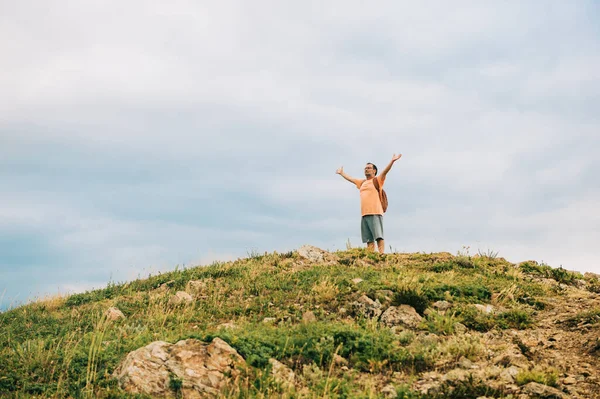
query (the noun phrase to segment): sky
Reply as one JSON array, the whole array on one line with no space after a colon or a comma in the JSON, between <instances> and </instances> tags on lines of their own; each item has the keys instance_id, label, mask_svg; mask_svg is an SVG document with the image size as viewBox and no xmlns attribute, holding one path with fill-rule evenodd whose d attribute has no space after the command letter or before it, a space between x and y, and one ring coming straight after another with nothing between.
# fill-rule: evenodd
<instances>
[{"instance_id":1,"label":"sky","mask_svg":"<svg viewBox=\"0 0 600 399\"><path fill-rule=\"evenodd\" d=\"M174 269L236 259L257 253L286 252L308 244L332 251L361 246L359 191L334 172L342 165L347 174L362 178L365 164L372 161L382 170L396 153L403 154L386 178L389 207L384 217L386 248L398 252L494 252L512 262L532 260L571 270L600 273L600 3L595 1L383 1L368 3L361 1L170 1L114 0L0 1L0 310L47 296L79 292Z\"/></svg>"}]
</instances>

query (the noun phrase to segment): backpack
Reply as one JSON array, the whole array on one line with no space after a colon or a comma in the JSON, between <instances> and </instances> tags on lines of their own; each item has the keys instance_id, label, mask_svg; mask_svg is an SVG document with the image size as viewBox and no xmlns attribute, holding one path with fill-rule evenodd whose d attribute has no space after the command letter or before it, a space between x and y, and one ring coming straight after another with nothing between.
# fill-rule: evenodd
<instances>
[{"instance_id":1,"label":"backpack","mask_svg":"<svg viewBox=\"0 0 600 399\"><path fill-rule=\"evenodd\" d=\"M386 191L380 188L380 186L377 177L373 177L373 183L375 187L379 194L379 196L382 206L384 213L387 211L388 205L388 201Z\"/></svg>"}]
</instances>

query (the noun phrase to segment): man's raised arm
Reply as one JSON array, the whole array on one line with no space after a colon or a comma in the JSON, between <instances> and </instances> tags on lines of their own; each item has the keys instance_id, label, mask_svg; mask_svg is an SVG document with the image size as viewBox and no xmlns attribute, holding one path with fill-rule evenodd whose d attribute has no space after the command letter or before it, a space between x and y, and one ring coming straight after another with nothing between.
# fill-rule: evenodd
<instances>
[{"instance_id":1,"label":"man's raised arm","mask_svg":"<svg viewBox=\"0 0 600 399\"><path fill-rule=\"evenodd\" d=\"M390 170L395 161L396 161L401 158L402 154L397 154L399 155L394 154L391 161L390 162L382 172L382 176L385 177Z\"/></svg>"},{"instance_id":2,"label":"man's raised arm","mask_svg":"<svg viewBox=\"0 0 600 399\"><path fill-rule=\"evenodd\" d=\"M335 171L337 172L335 173L339 174L345 179L350 182L354 184L356 184L356 179L353 178L344 173L343 168L344 167L341 167Z\"/></svg>"}]
</instances>

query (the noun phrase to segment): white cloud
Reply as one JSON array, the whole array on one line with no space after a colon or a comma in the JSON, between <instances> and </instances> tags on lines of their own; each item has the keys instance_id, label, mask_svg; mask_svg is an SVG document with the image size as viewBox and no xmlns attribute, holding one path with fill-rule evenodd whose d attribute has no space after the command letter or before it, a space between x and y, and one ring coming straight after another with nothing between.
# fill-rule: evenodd
<instances>
[{"instance_id":1,"label":"white cloud","mask_svg":"<svg viewBox=\"0 0 600 399\"><path fill-rule=\"evenodd\" d=\"M597 264L598 188L594 178L600 171L594 150L600 144L598 115L594 106L600 92L597 27L587 17L593 4L508 1L494 4L469 1L428 3L384 2L375 7L360 2L248 3L229 1L210 4L181 0L168 3L127 3L62 1L51 6L27 1L0 5L0 49L4 55L0 85L0 232L41 234L51 248L66 258L64 268L83 269L78 287L103 278L91 273L99 269L128 278L144 267L160 269L205 259L233 258L252 250L282 250L308 242L343 249L347 238L358 241L358 191L333 173L340 166L358 178L367 160L383 168L393 153L404 153L385 184L392 204L385 223L390 245L415 251L458 250L463 245L488 246L512 258L547 256L546 262L582 268Z\"/></svg>"}]
</instances>

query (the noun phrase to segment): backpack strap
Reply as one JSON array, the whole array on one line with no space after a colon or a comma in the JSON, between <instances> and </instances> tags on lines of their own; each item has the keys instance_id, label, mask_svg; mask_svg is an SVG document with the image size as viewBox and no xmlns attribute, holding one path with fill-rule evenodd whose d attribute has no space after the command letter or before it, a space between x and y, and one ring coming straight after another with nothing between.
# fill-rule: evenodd
<instances>
[{"instance_id":1,"label":"backpack strap","mask_svg":"<svg viewBox=\"0 0 600 399\"><path fill-rule=\"evenodd\" d=\"M373 179L373 183L375 187L378 192L379 195L381 195L380 191L380 187L377 177L374 177Z\"/></svg>"}]
</instances>

